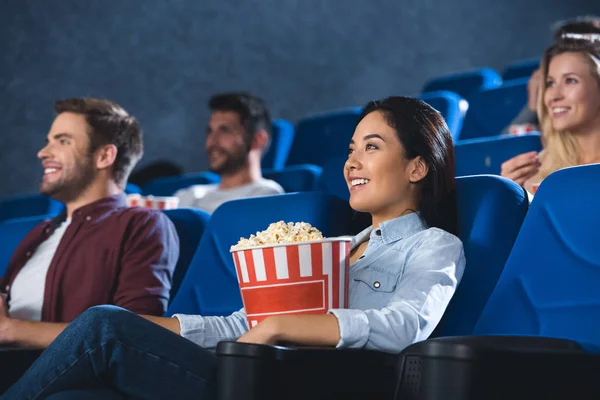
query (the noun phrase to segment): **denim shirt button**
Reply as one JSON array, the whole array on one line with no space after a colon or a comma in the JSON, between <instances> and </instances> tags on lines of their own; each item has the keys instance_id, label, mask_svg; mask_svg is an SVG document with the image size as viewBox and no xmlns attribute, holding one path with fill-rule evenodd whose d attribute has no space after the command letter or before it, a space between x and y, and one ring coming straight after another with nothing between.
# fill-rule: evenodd
<instances>
[{"instance_id":1,"label":"denim shirt button","mask_svg":"<svg viewBox=\"0 0 600 400\"><path fill-rule=\"evenodd\" d=\"M381 236L381 230L379 229L377 230L375 231L377 232L375 232L377 236Z\"/></svg>"},{"instance_id":2,"label":"denim shirt button","mask_svg":"<svg viewBox=\"0 0 600 400\"><path fill-rule=\"evenodd\" d=\"M375 281L373 284L374 288L379 288L381 285L379 281Z\"/></svg>"},{"instance_id":3,"label":"denim shirt button","mask_svg":"<svg viewBox=\"0 0 600 400\"><path fill-rule=\"evenodd\" d=\"M362 255L358 258L361 259L362 259L366 256Z\"/></svg>"}]
</instances>

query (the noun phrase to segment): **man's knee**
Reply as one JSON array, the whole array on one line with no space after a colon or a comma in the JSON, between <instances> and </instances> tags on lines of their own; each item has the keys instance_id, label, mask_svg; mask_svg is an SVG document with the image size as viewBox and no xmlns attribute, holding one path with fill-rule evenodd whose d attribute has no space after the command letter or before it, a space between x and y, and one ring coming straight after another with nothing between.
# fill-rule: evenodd
<instances>
[{"instance_id":1,"label":"man's knee","mask_svg":"<svg viewBox=\"0 0 600 400\"><path fill-rule=\"evenodd\" d=\"M122 320L134 315L136 315L122 308L110 305L101 305L99 306L95 306L90 308L81 314L74 322L81 326L85 326L96 331L102 328L113 325L114 326L118 326Z\"/></svg>"}]
</instances>

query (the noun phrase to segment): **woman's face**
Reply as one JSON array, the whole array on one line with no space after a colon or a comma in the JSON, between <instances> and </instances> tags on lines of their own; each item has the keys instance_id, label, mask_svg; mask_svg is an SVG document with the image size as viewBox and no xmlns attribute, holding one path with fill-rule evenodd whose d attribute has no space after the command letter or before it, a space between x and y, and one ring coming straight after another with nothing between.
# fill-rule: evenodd
<instances>
[{"instance_id":1,"label":"woman's face","mask_svg":"<svg viewBox=\"0 0 600 400\"><path fill-rule=\"evenodd\" d=\"M595 125L600 122L600 84L590 69L590 61L587 55L577 52L568 52L554 56L549 63L548 74L545 84L544 103L554 129L558 131L583 132L590 129L594 129Z\"/></svg>"},{"instance_id":2,"label":"woman's face","mask_svg":"<svg viewBox=\"0 0 600 400\"><path fill-rule=\"evenodd\" d=\"M391 218L398 216L409 207L416 207L418 194L416 186L412 182L417 182L425 176L427 171L420 157L408 161L405 156L405 151L394 129L385 121L383 112L375 111L363 118L356 128L349 147L349 156L344 168L344 176L350 192L350 205L354 210L376 214L385 215Z\"/></svg>"}]
</instances>

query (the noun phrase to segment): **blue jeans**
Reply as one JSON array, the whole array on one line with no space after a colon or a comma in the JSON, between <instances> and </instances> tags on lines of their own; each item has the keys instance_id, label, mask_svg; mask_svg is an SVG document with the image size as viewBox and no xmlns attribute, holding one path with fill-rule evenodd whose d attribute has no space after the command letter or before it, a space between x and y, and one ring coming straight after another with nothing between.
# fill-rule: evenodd
<instances>
[{"instance_id":1,"label":"blue jeans","mask_svg":"<svg viewBox=\"0 0 600 400\"><path fill-rule=\"evenodd\" d=\"M0 398L13 400L44 399L52 394L72 390L90 389L102 392L112 391L127 398L142 399L216 399L216 357L214 353L194 344L186 339L121 308L110 306L98 306L89 309L71 323L42 354L17 383Z\"/></svg>"}]
</instances>

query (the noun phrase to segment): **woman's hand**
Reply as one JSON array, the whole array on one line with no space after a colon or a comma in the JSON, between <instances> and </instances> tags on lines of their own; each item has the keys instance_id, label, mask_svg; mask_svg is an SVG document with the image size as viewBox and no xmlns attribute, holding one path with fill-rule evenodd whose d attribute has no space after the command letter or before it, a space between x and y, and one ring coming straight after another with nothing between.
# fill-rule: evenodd
<instances>
[{"instance_id":1,"label":"woman's hand","mask_svg":"<svg viewBox=\"0 0 600 400\"><path fill-rule=\"evenodd\" d=\"M277 317L269 317L254 327L252 328L237 340L238 342L271 345L275 345L277 341L278 334L277 333Z\"/></svg>"},{"instance_id":2,"label":"woman's hand","mask_svg":"<svg viewBox=\"0 0 600 400\"><path fill-rule=\"evenodd\" d=\"M274 316L267 318L238 339L238 342L272 345L282 342L310 346L336 346L340 340L340 331L337 319L334 315L328 314L322 315L288 315Z\"/></svg>"},{"instance_id":3,"label":"woman's hand","mask_svg":"<svg viewBox=\"0 0 600 400\"><path fill-rule=\"evenodd\" d=\"M523 153L503 163L501 167L501 176L505 177L514 181L520 185L523 186L526 181L537 174L541 165L539 160L538 153L534 151L534 152Z\"/></svg>"}]
</instances>

